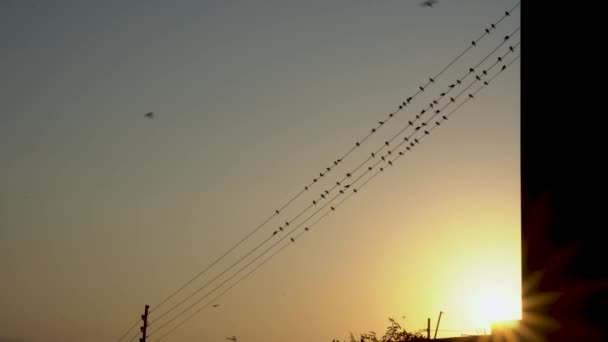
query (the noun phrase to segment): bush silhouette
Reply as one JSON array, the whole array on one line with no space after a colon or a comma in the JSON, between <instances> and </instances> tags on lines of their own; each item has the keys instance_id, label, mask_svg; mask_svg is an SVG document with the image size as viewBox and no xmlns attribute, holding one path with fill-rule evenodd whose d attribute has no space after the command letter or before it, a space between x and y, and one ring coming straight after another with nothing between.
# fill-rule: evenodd
<instances>
[{"instance_id":1,"label":"bush silhouette","mask_svg":"<svg viewBox=\"0 0 608 342\"><path fill-rule=\"evenodd\" d=\"M362 334L357 340L351 332L350 338L350 342L393 342L414 341L418 341L427 340L424 336L420 331L414 332L408 332L397 322L392 318L388 318L391 323L387 328L385 334L381 338L377 337L376 332L372 331ZM331 342L341 342L339 339L335 339Z\"/></svg>"}]
</instances>

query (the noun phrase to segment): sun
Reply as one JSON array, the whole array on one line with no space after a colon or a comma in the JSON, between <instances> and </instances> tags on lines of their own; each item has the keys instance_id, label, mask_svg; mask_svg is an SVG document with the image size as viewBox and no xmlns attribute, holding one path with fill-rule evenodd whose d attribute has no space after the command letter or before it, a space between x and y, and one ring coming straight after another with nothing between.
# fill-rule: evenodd
<instances>
[{"instance_id":1,"label":"sun","mask_svg":"<svg viewBox=\"0 0 608 342\"><path fill-rule=\"evenodd\" d=\"M470 311L472 320L481 328L490 330L492 324L502 321L517 320L521 319L521 300L517 292L499 283L487 284L480 284L473 293L470 303Z\"/></svg>"}]
</instances>

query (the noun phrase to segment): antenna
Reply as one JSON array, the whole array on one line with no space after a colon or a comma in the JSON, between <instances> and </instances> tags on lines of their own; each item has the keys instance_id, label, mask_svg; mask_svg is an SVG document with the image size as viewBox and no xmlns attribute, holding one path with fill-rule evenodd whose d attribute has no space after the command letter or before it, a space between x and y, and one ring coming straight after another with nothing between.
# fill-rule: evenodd
<instances>
[{"instance_id":1,"label":"antenna","mask_svg":"<svg viewBox=\"0 0 608 342\"><path fill-rule=\"evenodd\" d=\"M436 339L437 334L439 326L443 312L444 311L440 311L438 321L436 327L436 329L434 335L434 339Z\"/></svg>"}]
</instances>

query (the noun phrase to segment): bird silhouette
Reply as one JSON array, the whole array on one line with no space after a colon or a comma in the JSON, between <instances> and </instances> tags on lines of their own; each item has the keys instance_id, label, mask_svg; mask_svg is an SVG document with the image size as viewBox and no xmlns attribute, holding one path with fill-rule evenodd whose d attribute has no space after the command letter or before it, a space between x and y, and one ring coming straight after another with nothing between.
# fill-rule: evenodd
<instances>
[{"instance_id":1,"label":"bird silhouette","mask_svg":"<svg viewBox=\"0 0 608 342\"><path fill-rule=\"evenodd\" d=\"M153 119L155 115L154 112L149 112L143 115L145 116L145 117L149 119Z\"/></svg>"},{"instance_id":2,"label":"bird silhouette","mask_svg":"<svg viewBox=\"0 0 608 342\"><path fill-rule=\"evenodd\" d=\"M305 227L305 231L309 231L309 228L307 227Z\"/></svg>"},{"instance_id":3,"label":"bird silhouette","mask_svg":"<svg viewBox=\"0 0 608 342\"><path fill-rule=\"evenodd\" d=\"M486 34L489 34L490 32L490 30L486 28L485 30Z\"/></svg>"},{"instance_id":4,"label":"bird silhouette","mask_svg":"<svg viewBox=\"0 0 608 342\"><path fill-rule=\"evenodd\" d=\"M443 119L446 120L448 119L446 116L442 116Z\"/></svg>"},{"instance_id":5,"label":"bird silhouette","mask_svg":"<svg viewBox=\"0 0 608 342\"><path fill-rule=\"evenodd\" d=\"M214 307L214 308L219 306L219 304L216 304L212 306Z\"/></svg>"},{"instance_id":6,"label":"bird silhouette","mask_svg":"<svg viewBox=\"0 0 608 342\"><path fill-rule=\"evenodd\" d=\"M434 4L438 3L437 2L437 0L427 0L421 3L420 2L420 6L424 7L428 7L433 8Z\"/></svg>"},{"instance_id":7,"label":"bird silhouette","mask_svg":"<svg viewBox=\"0 0 608 342\"><path fill-rule=\"evenodd\" d=\"M472 41L472 46L476 46L476 42L474 41Z\"/></svg>"},{"instance_id":8,"label":"bird silhouette","mask_svg":"<svg viewBox=\"0 0 608 342\"><path fill-rule=\"evenodd\" d=\"M295 239L294 238L290 238L291 242L295 242Z\"/></svg>"},{"instance_id":9,"label":"bird silhouette","mask_svg":"<svg viewBox=\"0 0 608 342\"><path fill-rule=\"evenodd\" d=\"M428 80L432 83L434 83L435 82L433 78L431 78Z\"/></svg>"},{"instance_id":10,"label":"bird silhouette","mask_svg":"<svg viewBox=\"0 0 608 342\"><path fill-rule=\"evenodd\" d=\"M360 143L358 142L356 142L356 146L359 147L360 145Z\"/></svg>"},{"instance_id":11,"label":"bird silhouette","mask_svg":"<svg viewBox=\"0 0 608 342\"><path fill-rule=\"evenodd\" d=\"M370 131L373 133L377 132L376 131L376 129L374 128Z\"/></svg>"}]
</instances>

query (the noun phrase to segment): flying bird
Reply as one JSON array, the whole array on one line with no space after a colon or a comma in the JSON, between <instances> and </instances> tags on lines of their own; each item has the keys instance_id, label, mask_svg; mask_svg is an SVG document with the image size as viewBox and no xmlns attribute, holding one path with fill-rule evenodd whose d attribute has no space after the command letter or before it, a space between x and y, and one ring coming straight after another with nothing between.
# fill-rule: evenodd
<instances>
[{"instance_id":1,"label":"flying bird","mask_svg":"<svg viewBox=\"0 0 608 342\"><path fill-rule=\"evenodd\" d=\"M144 116L149 119L153 119L155 114L153 113L155 112L149 112L144 115Z\"/></svg>"},{"instance_id":2,"label":"flying bird","mask_svg":"<svg viewBox=\"0 0 608 342\"><path fill-rule=\"evenodd\" d=\"M432 8L437 2L437 0L426 0L419 5L423 7L428 7Z\"/></svg>"}]
</instances>

